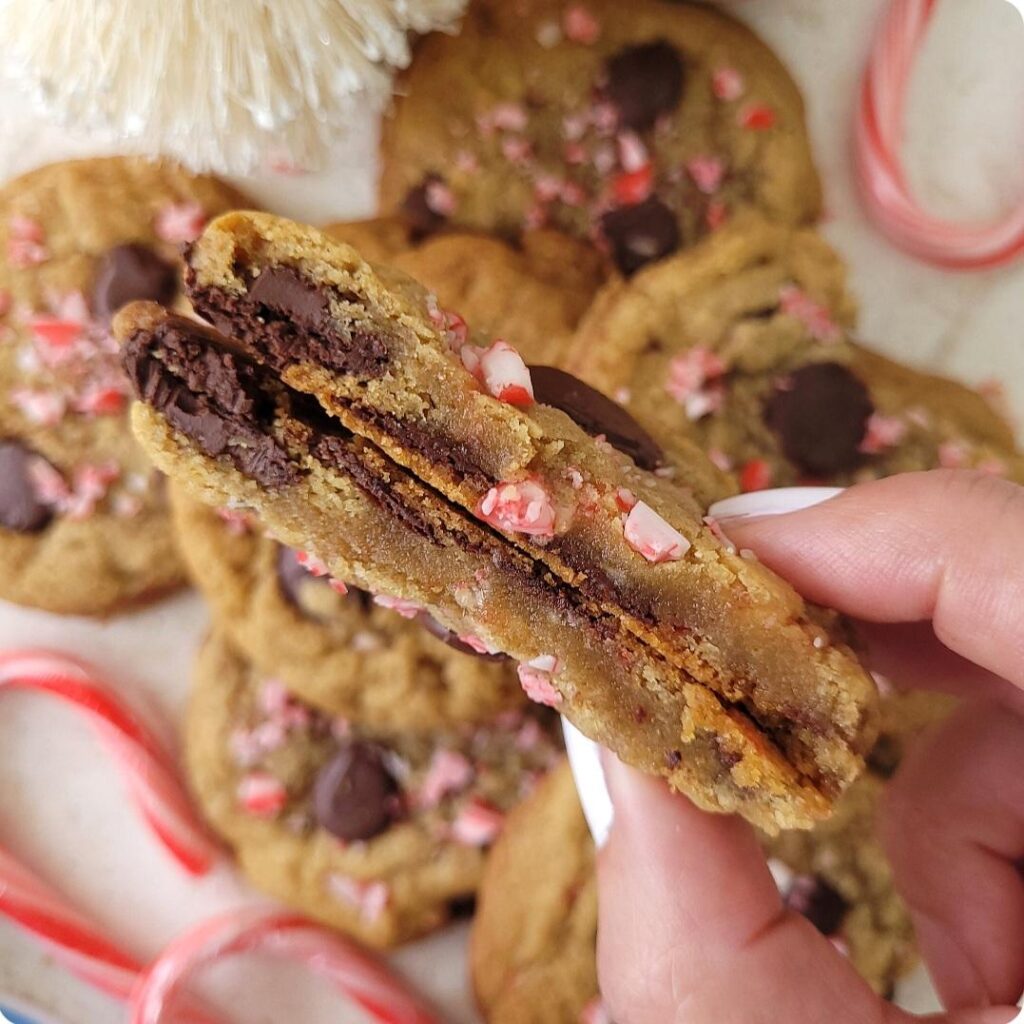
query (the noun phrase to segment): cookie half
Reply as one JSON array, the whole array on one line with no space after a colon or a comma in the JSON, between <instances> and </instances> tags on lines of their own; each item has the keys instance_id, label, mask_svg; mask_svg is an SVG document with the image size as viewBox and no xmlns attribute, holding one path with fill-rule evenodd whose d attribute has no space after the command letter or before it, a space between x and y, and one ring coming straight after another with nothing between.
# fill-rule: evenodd
<instances>
[{"instance_id":1,"label":"cookie half","mask_svg":"<svg viewBox=\"0 0 1024 1024\"><path fill-rule=\"evenodd\" d=\"M56 612L101 616L159 595L184 582L183 569L176 553L161 479L133 438L128 423L129 390L109 324L120 305L139 298L174 303L180 292L180 244L195 237L210 216L247 203L237 191L213 178L193 175L172 164L116 157L49 165L8 183L0 195L0 598Z\"/></svg>"},{"instance_id":2,"label":"cookie half","mask_svg":"<svg viewBox=\"0 0 1024 1024\"><path fill-rule=\"evenodd\" d=\"M205 642L197 661L186 733L186 755L192 788L208 821L234 851L243 872L258 887L308 915L377 947L390 947L437 928L464 908L477 889L487 849L501 831L506 813L527 793L558 756L557 725L535 710L509 713L488 724L419 736L365 730L344 719L327 716L293 697L281 682L258 671L216 633Z\"/></svg>"},{"instance_id":3,"label":"cookie half","mask_svg":"<svg viewBox=\"0 0 1024 1024\"><path fill-rule=\"evenodd\" d=\"M728 16L704 6L643 0L626 5L610 0L522 0L474 0L457 35L436 33L419 41L410 68L398 79L393 114L385 120L381 145L380 206L385 213L401 212L411 229L425 236L449 224L511 236L545 225L602 245L624 276L691 245L745 208L791 224L811 222L820 212L820 188L809 145L800 93L782 63L750 30Z\"/></svg>"},{"instance_id":4,"label":"cookie half","mask_svg":"<svg viewBox=\"0 0 1024 1024\"><path fill-rule=\"evenodd\" d=\"M354 586L341 588L312 557L267 538L252 517L226 509L213 509L188 497L177 484L171 486L171 504L181 550L192 580L206 598L218 624L238 649L268 674L281 680L295 696L330 714L345 716L367 726L419 733L461 723L490 721L502 711L519 708L525 700L512 662L501 655L476 650L420 610L388 607Z\"/></svg>"},{"instance_id":5,"label":"cookie half","mask_svg":"<svg viewBox=\"0 0 1024 1024\"><path fill-rule=\"evenodd\" d=\"M405 278L374 273L354 252L309 229L261 215L232 215L211 226L190 253L190 295L202 312L237 337L235 343L148 306L133 307L118 319L127 365L144 404L136 410L136 430L154 457L209 501L251 504L282 540L314 551L341 577L428 607L446 626L516 658L528 693L554 704L633 763L664 775L706 806L738 811L769 828L810 824L857 773L874 732L875 689L828 616L806 606L786 583L718 539L691 493L633 461L604 436L593 437L561 411L532 400L526 368L509 347L453 346L449 325L421 288Z\"/></svg>"}]
</instances>

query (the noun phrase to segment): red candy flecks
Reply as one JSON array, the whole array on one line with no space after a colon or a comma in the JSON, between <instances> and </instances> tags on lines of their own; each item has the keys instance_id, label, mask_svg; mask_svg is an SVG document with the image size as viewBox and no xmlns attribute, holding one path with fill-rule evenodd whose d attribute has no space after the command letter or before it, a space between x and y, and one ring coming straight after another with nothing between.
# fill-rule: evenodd
<instances>
[{"instance_id":1,"label":"red candy flecks","mask_svg":"<svg viewBox=\"0 0 1024 1024\"><path fill-rule=\"evenodd\" d=\"M530 480L515 483L503 483L491 488L478 503L476 514L487 523L502 531L522 533L542 537L553 537L556 518L556 511L550 496L540 483Z\"/></svg>"}]
</instances>

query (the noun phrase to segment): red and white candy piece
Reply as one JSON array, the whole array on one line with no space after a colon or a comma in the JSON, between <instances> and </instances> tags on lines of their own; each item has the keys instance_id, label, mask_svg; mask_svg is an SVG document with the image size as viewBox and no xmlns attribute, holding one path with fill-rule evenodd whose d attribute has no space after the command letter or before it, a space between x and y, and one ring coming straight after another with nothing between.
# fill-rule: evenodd
<instances>
[{"instance_id":1,"label":"red and white candy piece","mask_svg":"<svg viewBox=\"0 0 1024 1024\"><path fill-rule=\"evenodd\" d=\"M558 658L552 655L542 655L525 663L520 663L517 667L518 678L525 693L531 700L549 707L558 707L562 701L562 696L553 685L551 677L558 667Z\"/></svg>"},{"instance_id":2,"label":"red and white candy piece","mask_svg":"<svg viewBox=\"0 0 1024 1024\"><path fill-rule=\"evenodd\" d=\"M502 483L490 489L478 503L476 514L487 523L502 531L522 533L533 536L553 537L556 518L556 511L550 495L539 482L532 480Z\"/></svg>"},{"instance_id":3,"label":"red and white candy piece","mask_svg":"<svg viewBox=\"0 0 1024 1024\"><path fill-rule=\"evenodd\" d=\"M627 516L624 525L624 535L628 544L648 561L654 563L676 561L682 558L691 546L690 542L653 509L643 501L638 501Z\"/></svg>"},{"instance_id":4,"label":"red and white candy piece","mask_svg":"<svg viewBox=\"0 0 1024 1024\"><path fill-rule=\"evenodd\" d=\"M173 763L153 736L132 711L108 690L86 665L59 653L42 650L11 650L0 654L0 690L30 690L51 695L75 707L84 713L121 771L131 797L148 825L171 854L189 874L200 875L211 869L217 855L216 850L194 812L176 775Z\"/></svg>"},{"instance_id":5,"label":"red and white candy piece","mask_svg":"<svg viewBox=\"0 0 1024 1024\"><path fill-rule=\"evenodd\" d=\"M502 340L497 340L487 349L466 345L461 350L461 356L464 366L484 387L493 397L516 406L529 406L535 400L530 372L522 358L514 348Z\"/></svg>"},{"instance_id":6,"label":"red and white candy piece","mask_svg":"<svg viewBox=\"0 0 1024 1024\"><path fill-rule=\"evenodd\" d=\"M137 989L129 1024L161 1024L172 1019L173 999L192 973L203 966L247 952L262 950L302 962L337 988L380 1024L440 1024L440 1018L381 962L345 938L314 926L299 917L253 908L218 916L177 939L156 959Z\"/></svg>"},{"instance_id":7,"label":"red and white candy piece","mask_svg":"<svg viewBox=\"0 0 1024 1024\"><path fill-rule=\"evenodd\" d=\"M201 204L194 201L178 203L170 203L161 208L155 217L154 228L157 235L162 241L175 245L194 241L202 231L207 221L207 215Z\"/></svg>"},{"instance_id":8,"label":"red and white candy piece","mask_svg":"<svg viewBox=\"0 0 1024 1024\"><path fill-rule=\"evenodd\" d=\"M503 828L505 818L503 813L482 799L475 798L467 803L460 811L452 824L451 831L452 839L465 846L484 847L494 843Z\"/></svg>"},{"instance_id":9,"label":"red and white candy piece","mask_svg":"<svg viewBox=\"0 0 1024 1024\"><path fill-rule=\"evenodd\" d=\"M1024 201L1000 220L989 223L954 223L930 214L918 205L910 190L900 155L909 85L914 63L935 10L937 0L892 0L878 31L875 44L864 75L855 124L855 152L857 176L864 202L871 216L895 244L919 258L950 269L986 269L1008 264L1024 254Z\"/></svg>"}]
</instances>

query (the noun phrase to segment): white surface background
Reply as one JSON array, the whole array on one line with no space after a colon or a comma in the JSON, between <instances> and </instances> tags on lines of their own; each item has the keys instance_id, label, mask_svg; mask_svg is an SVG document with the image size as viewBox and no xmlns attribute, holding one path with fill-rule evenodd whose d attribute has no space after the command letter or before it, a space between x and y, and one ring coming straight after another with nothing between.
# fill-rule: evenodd
<instances>
[{"instance_id":1,"label":"white surface background","mask_svg":"<svg viewBox=\"0 0 1024 1024\"><path fill-rule=\"evenodd\" d=\"M856 87L882 0L737 0L731 7L755 25L790 63L807 96L812 133L826 186L829 237L851 261L853 285L862 299L862 337L909 361L976 381L997 378L1006 383L1015 410L1024 410L1024 265L995 273L952 275L920 265L892 250L863 219L853 193L848 139ZM224 868L198 883L186 881L155 846L121 798L117 780L74 714L35 696L4 696L0 724L0 832L4 842L109 926L111 933L145 957L195 919L253 896ZM910 173L922 199L944 215L992 217L1024 194L1024 28L1019 15L1002 0L946 0L940 8L913 87L908 142ZM184 707L190 661L206 620L199 600L186 595L148 611L100 625L0 605L0 647L28 643L65 648L97 663L127 692L173 723ZM325 173L296 178L268 175L239 182L270 209L318 222L372 211L374 131L369 113ZM348 1022L360 1019L297 969L239 963L210 977L237 1019L248 1024L285 1020ZM123 1018L119 1009L55 969L8 925L0 920L0 989L40 1004L70 1024L110 1024ZM40 123L12 88L0 86L0 179L57 158L111 151L117 147ZM424 990L434 994L452 1022L467 1024L475 1019L464 989L463 929L455 929L400 953L396 960ZM924 1010L930 1006L919 977L908 989L909 1004Z\"/></svg>"}]
</instances>

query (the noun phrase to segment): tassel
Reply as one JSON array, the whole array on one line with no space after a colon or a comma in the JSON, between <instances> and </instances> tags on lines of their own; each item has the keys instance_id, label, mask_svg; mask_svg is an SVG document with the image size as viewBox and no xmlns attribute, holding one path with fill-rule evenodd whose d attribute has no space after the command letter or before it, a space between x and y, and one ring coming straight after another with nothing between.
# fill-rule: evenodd
<instances>
[{"instance_id":1,"label":"tassel","mask_svg":"<svg viewBox=\"0 0 1024 1024\"><path fill-rule=\"evenodd\" d=\"M104 130L151 153L175 157L194 170L245 173L268 162L310 169L321 162L329 148L341 139L354 110L372 104L375 108L389 96L392 68L406 67L411 57L408 33L452 28L466 0L129 0L0 0L0 39L5 40L7 70L28 87L46 115L66 125Z\"/></svg>"}]
</instances>

